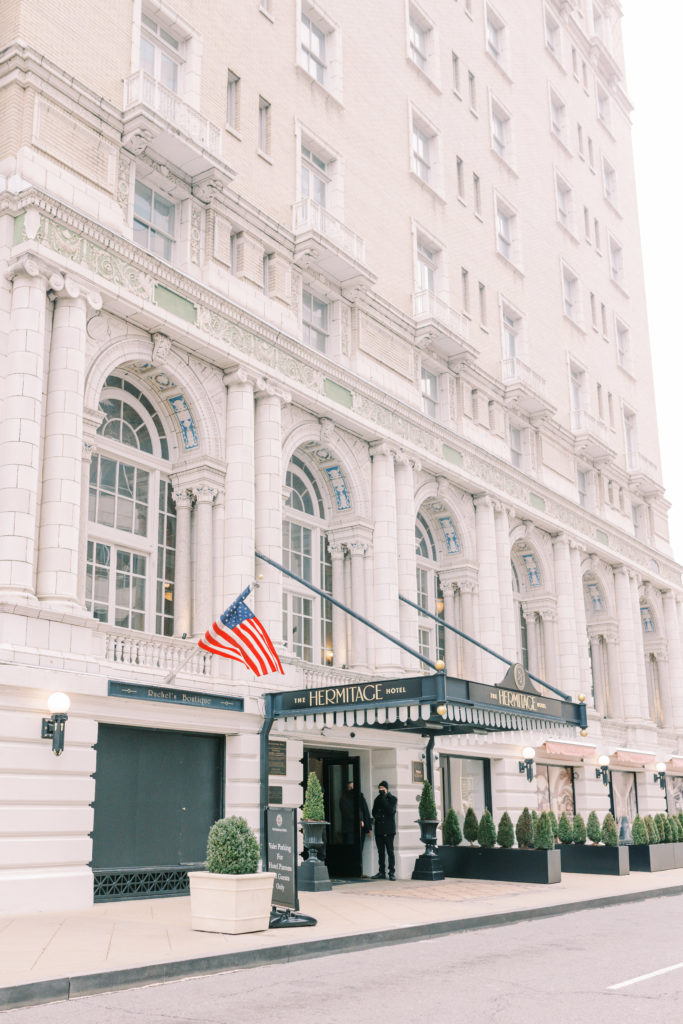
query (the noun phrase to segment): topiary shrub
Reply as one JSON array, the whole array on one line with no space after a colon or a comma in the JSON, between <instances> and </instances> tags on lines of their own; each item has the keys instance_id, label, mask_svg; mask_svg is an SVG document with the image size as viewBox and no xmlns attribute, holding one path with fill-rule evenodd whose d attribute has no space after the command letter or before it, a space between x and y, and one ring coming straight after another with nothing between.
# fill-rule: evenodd
<instances>
[{"instance_id":1,"label":"topiary shrub","mask_svg":"<svg viewBox=\"0 0 683 1024\"><path fill-rule=\"evenodd\" d=\"M302 819L310 821L321 821L325 820L324 798L322 789L318 778L315 772L310 772L308 778L304 802L302 809Z\"/></svg>"},{"instance_id":2,"label":"topiary shrub","mask_svg":"<svg viewBox=\"0 0 683 1024\"><path fill-rule=\"evenodd\" d=\"M660 841L659 831L655 822L651 815L647 815L644 820L645 826L647 831L649 844L652 845L658 844Z\"/></svg>"},{"instance_id":3,"label":"topiary shrub","mask_svg":"<svg viewBox=\"0 0 683 1024\"><path fill-rule=\"evenodd\" d=\"M554 842L557 842L559 835L559 826L557 818L554 812L551 810L547 812L549 819Z\"/></svg>"},{"instance_id":4,"label":"topiary shrub","mask_svg":"<svg viewBox=\"0 0 683 1024\"><path fill-rule=\"evenodd\" d=\"M438 816L431 783L427 780L424 780L421 797L419 803L418 814L419 820L432 821L437 820Z\"/></svg>"},{"instance_id":5,"label":"topiary shrub","mask_svg":"<svg viewBox=\"0 0 683 1024\"><path fill-rule=\"evenodd\" d=\"M679 842L683 840L683 827L676 815L669 815L668 818L671 829L674 842Z\"/></svg>"},{"instance_id":6,"label":"topiary shrub","mask_svg":"<svg viewBox=\"0 0 683 1024\"><path fill-rule=\"evenodd\" d=\"M477 839L478 835L478 819L472 807L468 807L464 820L463 831L464 837L472 846Z\"/></svg>"},{"instance_id":7,"label":"topiary shrub","mask_svg":"<svg viewBox=\"0 0 683 1024\"><path fill-rule=\"evenodd\" d=\"M535 834L538 821L538 814L536 810L531 810L532 822L532 837L531 844L532 848L535 848Z\"/></svg>"},{"instance_id":8,"label":"topiary shrub","mask_svg":"<svg viewBox=\"0 0 683 1024\"><path fill-rule=\"evenodd\" d=\"M635 816L632 828L632 837L633 845L649 845L649 839L647 829L645 823L639 814Z\"/></svg>"},{"instance_id":9,"label":"topiary shrub","mask_svg":"<svg viewBox=\"0 0 683 1024\"><path fill-rule=\"evenodd\" d=\"M605 846L618 847L618 833L615 820L610 811L605 816L601 831L601 838Z\"/></svg>"},{"instance_id":10,"label":"topiary shrub","mask_svg":"<svg viewBox=\"0 0 683 1024\"><path fill-rule=\"evenodd\" d=\"M666 815L659 813L655 815L654 819L659 836L659 843L666 843L671 841L671 831L669 826L667 829Z\"/></svg>"},{"instance_id":11,"label":"topiary shrub","mask_svg":"<svg viewBox=\"0 0 683 1024\"><path fill-rule=\"evenodd\" d=\"M665 842L670 843L675 841L672 832L671 826L667 816L662 813L661 818L664 834L664 838Z\"/></svg>"},{"instance_id":12,"label":"topiary shrub","mask_svg":"<svg viewBox=\"0 0 683 1024\"><path fill-rule=\"evenodd\" d=\"M515 829L515 833L518 845L521 849L529 849L533 839L533 828L532 817L529 809L525 807L518 818Z\"/></svg>"},{"instance_id":13,"label":"topiary shrub","mask_svg":"<svg viewBox=\"0 0 683 1024\"><path fill-rule=\"evenodd\" d=\"M448 812L442 826L443 838L444 845L457 846L462 842L462 833L458 817L455 811L451 808Z\"/></svg>"},{"instance_id":14,"label":"topiary shrub","mask_svg":"<svg viewBox=\"0 0 683 1024\"><path fill-rule=\"evenodd\" d=\"M508 813L504 812L499 823L497 835L497 841L498 845L505 849L509 849L513 847L515 839L513 824Z\"/></svg>"},{"instance_id":15,"label":"topiary shrub","mask_svg":"<svg viewBox=\"0 0 683 1024\"><path fill-rule=\"evenodd\" d=\"M210 830L208 838L206 868L209 873L240 875L257 873L260 850L259 843L255 834L244 818L235 816L216 821Z\"/></svg>"},{"instance_id":16,"label":"topiary shrub","mask_svg":"<svg viewBox=\"0 0 683 1024\"><path fill-rule=\"evenodd\" d=\"M573 827L565 811L563 811L560 817L558 825L558 833L559 839L562 844L568 845L573 842Z\"/></svg>"},{"instance_id":17,"label":"topiary shrub","mask_svg":"<svg viewBox=\"0 0 683 1024\"><path fill-rule=\"evenodd\" d=\"M586 843L587 833L585 823L580 813L577 813L574 818L572 834L573 836L573 844L582 845Z\"/></svg>"},{"instance_id":18,"label":"topiary shrub","mask_svg":"<svg viewBox=\"0 0 683 1024\"><path fill-rule=\"evenodd\" d=\"M683 834L683 812L679 812L676 816L677 816L680 826L681 824L682 836Z\"/></svg>"},{"instance_id":19,"label":"topiary shrub","mask_svg":"<svg viewBox=\"0 0 683 1024\"><path fill-rule=\"evenodd\" d=\"M496 843L496 830L494 821L490 811L486 808L480 820L477 837L479 844L482 848L489 849L493 848Z\"/></svg>"},{"instance_id":20,"label":"topiary shrub","mask_svg":"<svg viewBox=\"0 0 683 1024\"><path fill-rule=\"evenodd\" d=\"M536 849L549 850L554 847L554 838L548 813L544 811L537 819L536 828L534 836L534 844Z\"/></svg>"},{"instance_id":21,"label":"topiary shrub","mask_svg":"<svg viewBox=\"0 0 683 1024\"><path fill-rule=\"evenodd\" d=\"M596 812L594 810L590 812L587 820L586 829L587 836L590 840L592 844L597 845L601 839L601 830L599 820Z\"/></svg>"}]
</instances>

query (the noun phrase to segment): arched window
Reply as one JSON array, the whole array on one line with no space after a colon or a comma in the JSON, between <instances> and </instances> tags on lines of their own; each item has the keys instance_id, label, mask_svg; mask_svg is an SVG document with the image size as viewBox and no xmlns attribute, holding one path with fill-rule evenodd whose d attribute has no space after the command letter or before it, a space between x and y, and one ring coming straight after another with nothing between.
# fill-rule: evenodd
<instances>
[{"instance_id":1,"label":"arched window","mask_svg":"<svg viewBox=\"0 0 683 1024\"><path fill-rule=\"evenodd\" d=\"M318 483L307 465L295 455L291 460L286 476L287 497L283 525L283 565L308 582L331 594L332 590L332 568L325 523L325 509ZM295 581L287 578L283 593L283 635L290 653L307 662L329 665L335 664L332 629L332 605Z\"/></svg>"},{"instance_id":2,"label":"arched window","mask_svg":"<svg viewBox=\"0 0 683 1024\"><path fill-rule=\"evenodd\" d=\"M176 517L169 476L169 446L161 419L151 403L135 384L121 376L110 376L105 383L100 404L104 419L98 430L98 452L92 456L90 467L86 580L86 606L96 619L119 626L168 636L173 635Z\"/></svg>"},{"instance_id":3,"label":"arched window","mask_svg":"<svg viewBox=\"0 0 683 1024\"><path fill-rule=\"evenodd\" d=\"M444 612L444 600L438 574L437 551L430 528L422 515L418 513L415 528L416 552L417 560L416 576L417 584L417 603L428 612L442 617ZM422 655L433 660L443 660L445 656L445 629L433 620L421 615L418 621L418 649Z\"/></svg>"}]
</instances>

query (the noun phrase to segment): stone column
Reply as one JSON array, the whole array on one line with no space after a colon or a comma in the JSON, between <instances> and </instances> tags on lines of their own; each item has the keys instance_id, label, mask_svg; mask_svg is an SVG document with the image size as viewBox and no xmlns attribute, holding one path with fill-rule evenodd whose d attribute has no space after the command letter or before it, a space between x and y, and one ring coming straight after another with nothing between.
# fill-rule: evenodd
<instances>
[{"instance_id":1,"label":"stone column","mask_svg":"<svg viewBox=\"0 0 683 1024\"><path fill-rule=\"evenodd\" d=\"M607 669L607 681L609 689L607 700L607 716L617 719L621 719L625 717L623 689L620 685L619 674L620 659L619 638L615 633L605 634Z\"/></svg>"},{"instance_id":2,"label":"stone column","mask_svg":"<svg viewBox=\"0 0 683 1024\"><path fill-rule=\"evenodd\" d=\"M223 603L225 591L223 575L225 562L224 552L225 542L225 491L219 490L213 504L212 524L213 536L212 589L212 599L213 619L223 611L226 607Z\"/></svg>"},{"instance_id":3,"label":"stone column","mask_svg":"<svg viewBox=\"0 0 683 1024\"><path fill-rule=\"evenodd\" d=\"M590 692L590 668L586 612L583 587L583 580L581 568L581 549L577 544L570 542L570 556L573 585L574 602L577 633L577 648L579 672L579 690L588 696Z\"/></svg>"},{"instance_id":4,"label":"stone column","mask_svg":"<svg viewBox=\"0 0 683 1024\"><path fill-rule=\"evenodd\" d=\"M282 404L291 401L291 396L268 382L257 391L254 428L255 481L255 549L282 565L283 484L284 480L282 461ZM263 577L255 599L258 614L276 647L282 644L283 574L260 559L256 559L255 572ZM334 625L335 663L338 635Z\"/></svg>"},{"instance_id":5,"label":"stone column","mask_svg":"<svg viewBox=\"0 0 683 1024\"><path fill-rule=\"evenodd\" d=\"M44 382L44 362L46 323L46 294L49 273L33 258L25 257L10 267L7 276L12 282L11 308L5 352L5 375L3 408L0 420L0 599L28 603L35 602L34 574L36 558L35 546L38 523L38 506L40 487L41 426ZM57 273L50 278L50 284L61 287L64 280Z\"/></svg>"},{"instance_id":6,"label":"stone column","mask_svg":"<svg viewBox=\"0 0 683 1024\"><path fill-rule=\"evenodd\" d=\"M79 600L79 573L82 452L83 434L83 404L86 346L86 297L76 283L67 277L55 296L46 399L37 583L37 596L53 608L73 611L82 609ZM102 302L100 295L93 293L87 297L87 305L95 309L101 308Z\"/></svg>"},{"instance_id":7,"label":"stone column","mask_svg":"<svg viewBox=\"0 0 683 1024\"><path fill-rule=\"evenodd\" d=\"M517 657L517 635L512 584L511 549L510 540L509 517L508 511L504 506L496 504L494 508L494 513L500 594L501 634L502 647L499 652L514 661Z\"/></svg>"},{"instance_id":8,"label":"stone column","mask_svg":"<svg viewBox=\"0 0 683 1024\"><path fill-rule=\"evenodd\" d=\"M352 606L359 614L367 616L366 607L366 584L364 559L368 546L364 543L355 541L348 544L351 559L352 601ZM352 617L351 624L352 655L349 664L357 671L368 667L367 640L369 629L357 619Z\"/></svg>"},{"instance_id":9,"label":"stone column","mask_svg":"<svg viewBox=\"0 0 683 1024\"><path fill-rule=\"evenodd\" d=\"M475 593L478 587L474 580L461 580L459 584L460 594L462 631L477 640L477 633L475 621ZM462 643L463 655L463 671L466 679L477 681L481 680L481 669L480 664L482 651L472 643L463 639Z\"/></svg>"},{"instance_id":10,"label":"stone column","mask_svg":"<svg viewBox=\"0 0 683 1024\"><path fill-rule=\"evenodd\" d=\"M78 602L81 606L85 607L86 593L87 550L88 538L89 510L89 478L91 462L95 449L94 444L89 441L84 441L82 447L81 481L80 485L81 497L79 524L79 555Z\"/></svg>"},{"instance_id":11,"label":"stone column","mask_svg":"<svg viewBox=\"0 0 683 1024\"><path fill-rule=\"evenodd\" d=\"M255 542L254 387L259 381L254 375L240 369L224 375L224 383L228 385L226 440L227 467L226 474L225 603L227 607L255 577Z\"/></svg>"},{"instance_id":12,"label":"stone column","mask_svg":"<svg viewBox=\"0 0 683 1024\"><path fill-rule=\"evenodd\" d=\"M527 626L527 643L528 649L529 671L543 678L541 667L541 651L539 633L539 626L536 613L523 604L522 608L525 618Z\"/></svg>"},{"instance_id":13,"label":"stone column","mask_svg":"<svg viewBox=\"0 0 683 1024\"><path fill-rule=\"evenodd\" d=\"M403 453L398 453L395 466L398 592L414 602L417 597L415 524L413 461ZM400 639L416 650L418 646L418 611L403 602L399 601ZM413 672L419 671L420 663L406 652L401 650L400 658L404 668Z\"/></svg>"},{"instance_id":14,"label":"stone column","mask_svg":"<svg viewBox=\"0 0 683 1024\"><path fill-rule=\"evenodd\" d=\"M616 608L619 631L619 677L623 711L626 719L632 721L641 718L641 709L636 662L637 653L634 632L634 619L629 574L625 567L618 567L614 572Z\"/></svg>"},{"instance_id":15,"label":"stone column","mask_svg":"<svg viewBox=\"0 0 683 1024\"><path fill-rule=\"evenodd\" d=\"M460 638L449 629L445 629L445 664L447 674L456 677L460 676L462 671L460 652ZM458 599L457 584L442 579L441 583L444 599L444 619L446 623L458 627L459 623L457 619L456 608Z\"/></svg>"},{"instance_id":16,"label":"stone column","mask_svg":"<svg viewBox=\"0 0 683 1024\"><path fill-rule=\"evenodd\" d=\"M394 465L394 452L385 444L378 444L371 449L372 465L372 511L374 530L374 603L373 610L375 623L393 636L398 637L400 630L400 619L398 594L397 537L397 519ZM401 669L400 648L377 633L374 640L375 648L375 666L382 671L393 674Z\"/></svg>"},{"instance_id":17,"label":"stone column","mask_svg":"<svg viewBox=\"0 0 683 1024\"><path fill-rule=\"evenodd\" d=\"M601 652L600 635L592 635L590 638L590 648L593 673L594 705L596 709L603 717L608 717L609 711L608 690L604 680ZM587 691L587 705L590 706L590 688Z\"/></svg>"},{"instance_id":18,"label":"stone column","mask_svg":"<svg viewBox=\"0 0 683 1024\"><path fill-rule=\"evenodd\" d=\"M577 634L572 571L568 538L565 534L561 534L553 539L555 590L557 596L559 675L562 690L573 696L580 692L579 677L579 661L577 645Z\"/></svg>"},{"instance_id":19,"label":"stone column","mask_svg":"<svg viewBox=\"0 0 683 1024\"><path fill-rule=\"evenodd\" d=\"M336 668L348 664L348 653L346 643L346 613L336 605L332 605L333 653L334 658L333 663ZM328 543L332 565L332 591L335 598L349 605L346 597L344 587L344 565L345 553L343 545L334 542L330 536Z\"/></svg>"},{"instance_id":20,"label":"stone column","mask_svg":"<svg viewBox=\"0 0 683 1024\"><path fill-rule=\"evenodd\" d=\"M482 643L493 650L501 653L501 591L498 574L498 563L493 503L487 494L481 494L474 497L476 542L479 567L478 579L479 589L479 637ZM492 656L482 652L481 661L482 669L481 678L483 682L494 684L500 681L500 663Z\"/></svg>"},{"instance_id":21,"label":"stone column","mask_svg":"<svg viewBox=\"0 0 683 1024\"><path fill-rule=\"evenodd\" d=\"M663 593L664 625L668 646L669 676L671 696L673 723L667 723L667 725L673 724L676 729L683 729L683 653L676 604L676 598L672 590Z\"/></svg>"},{"instance_id":22,"label":"stone column","mask_svg":"<svg viewBox=\"0 0 683 1024\"><path fill-rule=\"evenodd\" d=\"M219 615L223 613L224 607L213 609L213 584L212 580L213 558L213 525L212 521L213 503L218 492L216 488L204 485L192 488L196 499L195 522L196 549L195 556L194 605L195 612L193 633L202 635Z\"/></svg>"},{"instance_id":23,"label":"stone column","mask_svg":"<svg viewBox=\"0 0 683 1024\"><path fill-rule=\"evenodd\" d=\"M176 507L176 560L174 610L174 631L177 636L191 633L192 618L191 609L191 517L192 493L188 490L178 487L173 492L173 497ZM203 633L212 622L208 622L203 628Z\"/></svg>"},{"instance_id":24,"label":"stone column","mask_svg":"<svg viewBox=\"0 0 683 1024\"><path fill-rule=\"evenodd\" d=\"M631 594L631 608L633 616L633 631L635 651L635 667L637 686L640 704L640 716L646 720L650 720L647 673L646 669L642 619L640 608L639 581L635 573L629 573L629 579Z\"/></svg>"},{"instance_id":25,"label":"stone column","mask_svg":"<svg viewBox=\"0 0 683 1024\"><path fill-rule=\"evenodd\" d=\"M558 674L558 656L557 617L555 611L545 610L542 614L543 637L545 670L543 680L565 691L565 687L560 685L563 681Z\"/></svg>"}]
</instances>

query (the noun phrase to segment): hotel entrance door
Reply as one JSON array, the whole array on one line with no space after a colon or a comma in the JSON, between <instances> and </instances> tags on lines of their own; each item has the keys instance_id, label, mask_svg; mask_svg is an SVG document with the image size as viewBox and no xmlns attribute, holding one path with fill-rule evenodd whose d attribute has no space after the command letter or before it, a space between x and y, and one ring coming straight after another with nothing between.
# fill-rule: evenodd
<instances>
[{"instance_id":1,"label":"hotel entrance door","mask_svg":"<svg viewBox=\"0 0 683 1024\"><path fill-rule=\"evenodd\" d=\"M326 819L329 823L327 830L327 843L324 855L330 878L360 878L362 874L362 856L360 822L360 758L350 756L344 751L331 752L309 749L304 755L305 781L311 771L317 775L324 793Z\"/></svg>"}]
</instances>

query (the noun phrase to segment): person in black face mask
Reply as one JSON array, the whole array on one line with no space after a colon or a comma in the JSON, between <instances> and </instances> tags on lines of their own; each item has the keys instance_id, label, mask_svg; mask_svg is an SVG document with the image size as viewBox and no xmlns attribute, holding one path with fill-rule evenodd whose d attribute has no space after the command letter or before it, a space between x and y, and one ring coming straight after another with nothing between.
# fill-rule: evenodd
<instances>
[{"instance_id":1,"label":"person in black face mask","mask_svg":"<svg viewBox=\"0 0 683 1024\"><path fill-rule=\"evenodd\" d=\"M394 838L396 831L396 816L397 798L389 792L388 782L384 780L378 784L379 792L373 804L372 815L374 822L375 839L379 858L379 871L373 878L380 879L386 879L386 861L388 858L388 880L395 880L395 869Z\"/></svg>"}]
</instances>

